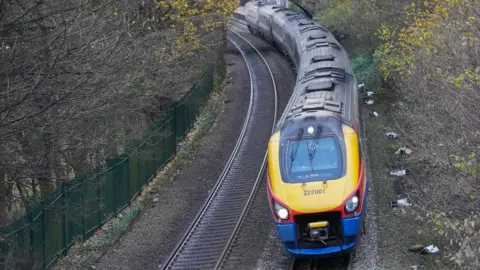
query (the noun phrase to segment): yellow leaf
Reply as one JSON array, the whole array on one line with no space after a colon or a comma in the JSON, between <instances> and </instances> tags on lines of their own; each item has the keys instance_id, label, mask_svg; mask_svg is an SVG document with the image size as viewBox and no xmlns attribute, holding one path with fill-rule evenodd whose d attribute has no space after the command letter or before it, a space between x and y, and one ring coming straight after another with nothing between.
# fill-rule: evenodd
<instances>
[{"instance_id":1,"label":"yellow leaf","mask_svg":"<svg viewBox=\"0 0 480 270\"><path fill-rule=\"evenodd\" d=\"M455 86L460 87L462 83L462 79L461 78L457 78L456 83L455 81Z\"/></svg>"}]
</instances>

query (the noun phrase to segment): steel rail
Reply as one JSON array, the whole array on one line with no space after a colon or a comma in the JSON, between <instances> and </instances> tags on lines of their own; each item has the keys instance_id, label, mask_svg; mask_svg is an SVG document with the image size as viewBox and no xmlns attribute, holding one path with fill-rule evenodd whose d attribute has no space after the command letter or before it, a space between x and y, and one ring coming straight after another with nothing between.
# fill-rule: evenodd
<instances>
[{"instance_id":1,"label":"steel rail","mask_svg":"<svg viewBox=\"0 0 480 270\"><path fill-rule=\"evenodd\" d=\"M226 255L229 250L240 227L255 195L257 193L259 184L264 172L267 159L267 153L265 153L261 169L257 177L254 187L251 192L246 204L227 244L224 249L214 269L219 269L224 261ZM242 39L253 48L262 59L268 69L271 79L273 83L273 88L275 96L275 101L274 118L272 128L272 133L275 129L275 125L277 120L278 101L277 90L273 73L268 63L264 57L256 47L244 37L234 30L230 29L230 31Z\"/></svg>"},{"instance_id":2,"label":"steel rail","mask_svg":"<svg viewBox=\"0 0 480 270\"><path fill-rule=\"evenodd\" d=\"M260 164L262 158L244 154L247 150L248 146L246 138L248 134L247 128L250 127L250 133L262 131L254 129L255 124L260 127L264 124L266 118L264 120L260 114L260 121L254 114L254 102L271 102L267 99L255 98L259 93L255 92L256 87L255 83L261 84L260 79L254 80L255 75L252 67L250 63L252 57L239 45L229 38L233 45L239 50L247 65L250 79L250 101L246 119L239 137L232 153L213 190L202 207L200 211L179 243L170 255L163 269L185 269L195 265L195 269L204 267L210 270L213 265L212 261L217 264L224 257L225 246L228 246L244 216L245 211L251 200L261 178L262 172L265 166L265 155L262 155L263 161L260 171L255 180L252 187L246 180L242 187L242 181L250 175L241 175L245 178L238 181L231 181L225 185L224 184L229 176L236 177L236 173L234 166L238 170L241 163ZM231 208L236 206L235 204L239 204L239 208L244 205L232 232L229 227L228 223L232 218ZM272 76L272 81L274 96L274 113L272 127L272 131L275 125L277 112L277 96L275 82ZM239 194L243 194L242 191L246 192L250 190L250 195L246 201ZM259 104L257 110L261 112L262 108L268 110L264 104ZM224 246L219 255L215 253L215 249ZM211 232L204 232L213 227L216 229L215 234ZM237 194L236 199L228 200L228 197ZM212 224L208 221L215 220L215 219L221 222ZM270 134L262 134L268 139ZM225 202L230 204L230 208L225 206ZM272 72L265 61L266 68ZM202 236L204 236L203 242L199 242ZM205 239L205 234L211 236ZM197 249L199 244L202 249ZM245 156L243 161L241 155ZM266 116L268 113L263 112ZM229 237L224 240L225 236ZM202 233L202 225L204 230ZM231 193L234 191L238 193Z\"/></svg>"}]
</instances>

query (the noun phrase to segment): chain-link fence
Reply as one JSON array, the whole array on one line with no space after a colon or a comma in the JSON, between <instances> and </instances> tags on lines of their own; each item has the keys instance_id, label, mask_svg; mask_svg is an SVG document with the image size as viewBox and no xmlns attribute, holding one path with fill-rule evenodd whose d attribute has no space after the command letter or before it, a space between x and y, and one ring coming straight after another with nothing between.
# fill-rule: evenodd
<instances>
[{"instance_id":1,"label":"chain-link fence","mask_svg":"<svg viewBox=\"0 0 480 270\"><path fill-rule=\"evenodd\" d=\"M0 242L0 262L4 269L48 269L74 244L76 239L88 239L111 217L121 211L134 200L144 186L152 180L156 173L166 165L177 152L177 144L190 131L202 107L207 101L212 90L217 87L225 75L226 69L222 56L216 64L207 69L199 83L194 85L178 102L173 103L161 121L155 124L147 131L145 136L137 146L133 153L106 160L105 166L79 176L72 180L62 184L49 198L27 214L23 219L1 229Z\"/></svg>"}]
</instances>

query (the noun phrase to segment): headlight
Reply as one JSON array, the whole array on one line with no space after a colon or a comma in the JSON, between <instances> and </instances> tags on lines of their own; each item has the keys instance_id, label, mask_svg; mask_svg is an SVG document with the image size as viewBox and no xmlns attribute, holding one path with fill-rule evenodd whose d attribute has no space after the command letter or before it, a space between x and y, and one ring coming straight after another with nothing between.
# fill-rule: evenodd
<instances>
[{"instance_id":1,"label":"headlight","mask_svg":"<svg viewBox=\"0 0 480 270\"><path fill-rule=\"evenodd\" d=\"M350 198L345 204L345 212L348 213L352 213L357 210L357 209L359 205L359 201L358 194L356 194Z\"/></svg>"},{"instance_id":2,"label":"headlight","mask_svg":"<svg viewBox=\"0 0 480 270\"><path fill-rule=\"evenodd\" d=\"M277 217L281 219L286 220L289 218L289 214L288 209L284 207L278 203L274 201L274 210Z\"/></svg>"}]
</instances>

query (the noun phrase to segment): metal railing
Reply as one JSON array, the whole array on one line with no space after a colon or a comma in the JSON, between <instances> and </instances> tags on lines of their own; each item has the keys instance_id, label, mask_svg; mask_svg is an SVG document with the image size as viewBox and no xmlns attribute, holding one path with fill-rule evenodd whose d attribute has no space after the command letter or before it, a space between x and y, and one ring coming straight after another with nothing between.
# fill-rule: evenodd
<instances>
[{"instance_id":1,"label":"metal railing","mask_svg":"<svg viewBox=\"0 0 480 270\"><path fill-rule=\"evenodd\" d=\"M106 165L91 171L62 184L47 200L40 203L22 219L0 229L0 263L3 269L50 269L59 257L66 254L69 248L79 239L85 240L92 236L105 222L128 206L140 193L143 187L153 179L157 172L167 164L177 152L177 145L191 129L201 109L208 99L212 91L225 75L226 69L223 57L219 57L219 61L205 71L199 83L194 85L180 100L172 104L162 119L150 128L132 153L106 160Z\"/></svg>"}]
</instances>

